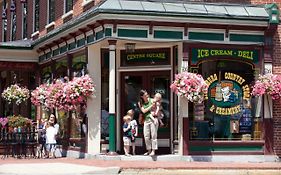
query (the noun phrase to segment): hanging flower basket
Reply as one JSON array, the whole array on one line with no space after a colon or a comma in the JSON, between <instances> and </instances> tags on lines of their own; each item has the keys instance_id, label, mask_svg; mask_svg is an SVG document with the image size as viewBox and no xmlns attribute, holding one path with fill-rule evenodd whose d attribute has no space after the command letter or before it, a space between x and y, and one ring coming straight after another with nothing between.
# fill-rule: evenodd
<instances>
[{"instance_id":1,"label":"hanging flower basket","mask_svg":"<svg viewBox=\"0 0 281 175\"><path fill-rule=\"evenodd\" d=\"M57 108L58 110L71 111L76 110L82 106L84 109L86 106L86 102L88 97L94 94L95 90L95 87L93 81L90 77L89 75L84 75L86 76L76 77L71 81L65 83L59 80L58 80L52 84L48 85L45 84L41 85L37 88L31 93L32 95L31 101L34 105L46 107L46 108L51 109Z\"/></svg>"},{"instance_id":2,"label":"hanging flower basket","mask_svg":"<svg viewBox=\"0 0 281 175\"><path fill-rule=\"evenodd\" d=\"M43 106L41 107L45 108L47 107L46 102L46 100L49 94L48 93L48 88L51 86L48 84L41 84L41 85L31 92L31 102L36 106Z\"/></svg>"},{"instance_id":3,"label":"hanging flower basket","mask_svg":"<svg viewBox=\"0 0 281 175\"><path fill-rule=\"evenodd\" d=\"M270 95L274 101L280 98L281 96L281 75L267 74L265 75L259 75L258 79L255 83L253 87L252 94L254 96L261 96L265 94L266 95Z\"/></svg>"},{"instance_id":4,"label":"hanging flower basket","mask_svg":"<svg viewBox=\"0 0 281 175\"><path fill-rule=\"evenodd\" d=\"M29 93L30 93L28 89L24 87L20 87L19 85L15 84L6 88L2 93L2 98L8 102L10 104L14 102L17 104L15 105L20 105L21 103L25 101L30 97Z\"/></svg>"},{"instance_id":5,"label":"hanging flower basket","mask_svg":"<svg viewBox=\"0 0 281 175\"><path fill-rule=\"evenodd\" d=\"M205 82L202 76L198 74L186 72L183 72L175 75L175 79L171 85L170 86L171 90L176 94L179 96L184 97L188 99L188 101L196 103L201 103L204 101L205 97L206 93L207 95L208 86Z\"/></svg>"}]
</instances>

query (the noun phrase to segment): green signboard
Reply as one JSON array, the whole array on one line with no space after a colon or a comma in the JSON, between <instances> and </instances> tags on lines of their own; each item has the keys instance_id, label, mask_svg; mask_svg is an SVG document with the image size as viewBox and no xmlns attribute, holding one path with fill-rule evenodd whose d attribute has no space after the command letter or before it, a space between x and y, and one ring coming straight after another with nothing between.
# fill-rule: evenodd
<instances>
[{"instance_id":1,"label":"green signboard","mask_svg":"<svg viewBox=\"0 0 281 175\"><path fill-rule=\"evenodd\" d=\"M121 51L121 55L122 59L121 64L122 66L135 65L144 65L163 64L169 64L170 58L170 49L166 48L162 48L164 49L144 49L134 50L136 51L132 53L128 53L125 51Z\"/></svg>"},{"instance_id":2,"label":"green signboard","mask_svg":"<svg viewBox=\"0 0 281 175\"><path fill-rule=\"evenodd\" d=\"M205 61L212 58L220 59L221 58L233 58L242 60L246 61L250 61L254 63L257 63L259 60L259 51L257 50L236 49L230 49L212 48L213 49L207 48L192 48L191 55L191 62L192 64L196 64L200 61Z\"/></svg>"}]
</instances>

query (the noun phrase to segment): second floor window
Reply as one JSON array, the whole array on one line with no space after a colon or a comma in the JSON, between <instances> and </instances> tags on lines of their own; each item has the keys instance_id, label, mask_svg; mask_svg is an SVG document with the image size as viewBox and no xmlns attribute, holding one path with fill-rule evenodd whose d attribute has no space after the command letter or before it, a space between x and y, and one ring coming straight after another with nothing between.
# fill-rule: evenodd
<instances>
[{"instance_id":1,"label":"second floor window","mask_svg":"<svg viewBox=\"0 0 281 175\"><path fill-rule=\"evenodd\" d=\"M73 8L73 0L65 0L65 13L66 13L72 10Z\"/></svg>"},{"instance_id":2,"label":"second floor window","mask_svg":"<svg viewBox=\"0 0 281 175\"><path fill-rule=\"evenodd\" d=\"M39 15L40 5L39 7L40 0L34 0L34 27L33 32L39 31Z\"/></svg>"},{"instance_id":3,"label":"second floor window","mask_svg":"<svg viewBox=\"0 0 281 175\"><path fill-rule=\"evenodd\" d=\"M5 42L7 41L7 5L6 0L3 0L2 7L2 11L3 9L2 14L2 41Z\"/></svg>"},{"instance_id":4,"label":"second floor window","mask_svg":"<svg viewBox=\"0 0 281 175\"><path fill-rule=\"evenodd\" d=\"M49 16L48 20L48 23L50 23L54 21L55 21L55 0L50 0L47 2L49 2L48 6L49 4L48 10L49 14L48 18Z\"/></svg>"},{"instance_id":5,"label":"second floor window","mask_svg":"<svg viewBox=\"0 0 281 175\"><path fill-rule=\"evenodd\" d=\"M15 41L16 39L16 12L11 12L11 27L12 25L11 30L11 41Z\"/></svg>"},{"instance_id":6,"label":"second floor window","mask_svg":"<svg viewBox=\"0 0 281 175\"><path fill-rule=\"evenodd\" d=\"M23 40L25 38L27 38L27 3L23 3L22 8L22 36Z\"/></svg>"}]
</instances>

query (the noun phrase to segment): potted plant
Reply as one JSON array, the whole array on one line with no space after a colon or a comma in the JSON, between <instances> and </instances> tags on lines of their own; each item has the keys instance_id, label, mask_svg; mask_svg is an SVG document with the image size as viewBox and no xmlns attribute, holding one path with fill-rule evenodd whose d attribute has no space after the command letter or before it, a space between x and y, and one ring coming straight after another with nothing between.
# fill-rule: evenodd
<instances>
[{"instance_id":1,"label":"potted plant","mask_svg":"<svg viewBox=\"0 0 281 175\"><path fill-rule=\"evenodd\" d=\"M14 115L6 117L8 118L8 123L9 131L15 130L14 131L18 130L22 130L23 129L28 128L32 125L32 121L31 120L20 115Z\"/></svg>"}]
</instances>

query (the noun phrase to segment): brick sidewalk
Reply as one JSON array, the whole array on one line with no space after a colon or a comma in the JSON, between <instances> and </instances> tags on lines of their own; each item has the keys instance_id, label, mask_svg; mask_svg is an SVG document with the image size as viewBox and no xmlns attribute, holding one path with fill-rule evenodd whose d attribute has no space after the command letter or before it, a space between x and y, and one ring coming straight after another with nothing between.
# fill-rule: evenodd
<instances>
[{"instance_id":1,"label":"brick sidewalk","mask_svg":"<svg viewBox=\"0 0 281 175\"><path fill-rule=\"evenodd\" d=\"M230 162L226 163L206 162L194 162L172 161L136 161L132 156L132 160L108 160L86 159L65 158L47 159L13 159L15 158L1 159L0 161L0 165L5 164L12 164L43 163L69 163L73 164L93 166L102 167L114 167L118 166L122 169L153 169L157 168L168 169L270 169L281 170L281 162L272 162L250 163L236 163Z\"/></svg>"}]
</instances>

